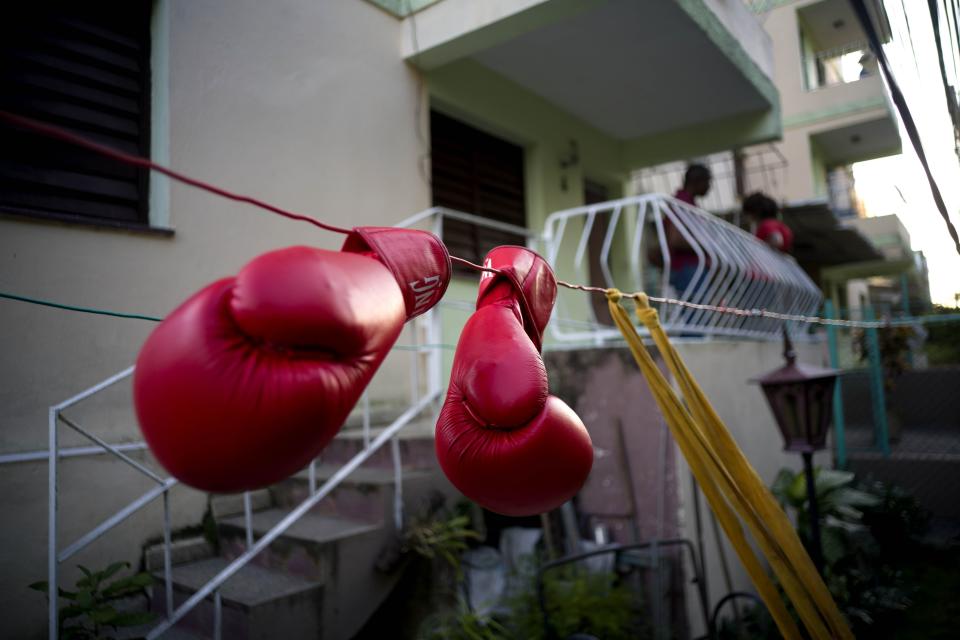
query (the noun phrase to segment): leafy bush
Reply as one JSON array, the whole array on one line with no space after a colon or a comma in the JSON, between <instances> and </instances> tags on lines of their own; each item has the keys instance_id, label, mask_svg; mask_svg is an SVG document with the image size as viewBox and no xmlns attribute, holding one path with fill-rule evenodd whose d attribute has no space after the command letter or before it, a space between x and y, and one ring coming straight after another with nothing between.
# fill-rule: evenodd
<instances>
[{"instance_id":1,"label":"leafy bush","mask_svg":"<svg viewBox=\"0 0 960 640\"><path fill-rule=\"evenodd\" d=\"M914 499L901 490L875 482L856 483L853 473L818 468L815 472L815 485L821 518L821 541L824 559L823 577L833 596L853 627L857 637L869 637L878 619L905 609L910 603L911 587L904 582L902 568L919 536L926 528L927 516ZM810 519L804 474L784 469L778 475L771 489L781 503L796 512L798 533L806 546L810 544Z\"/></svg>"},{"instance_id":2,"label":"leafy bush","mask_svg":"<svg viewBox=\"0 0 960 640\"><path fill-rule=\"evenodd\" d=\"M405 533L402 548L403 552L414 552L421 556L432 560L439 556L448 562L459 574L460 564L460 553L468 548L468 540L480 540L480 535L473 530L468 516L456 515L445 520L433 514L413 519Z\"/></svg>"},{"instance_id":3,"label":"leafy bush","mask_svg":"<svg viewBox=\"0 0 960 640\"><path fill-rule=\"evenodd\" d=\"M465 604L461 603L460 607L454 612L436 614L425 620L421 631L418 635L419 640L505 640L510 637L506 629L501 623L489 616L482 616L467 609Z\"/></svg>"},{"instance_id":4,"label":"leafy bush","mask_svg":"<svg viewBox=\"0 0 960 640\"><path fill-rule=\"evenodd\" d=\"M863 521L880 546L880 553L887 558L899 558L913 549L917 541L928 531L930 520L930 513L920 507L915 498L899 487L875 481L866 481L861 484L862 488L878 497L878 503L864 509Z\"/></svg>"},{"instance_id":5,"label":"leafy bush","mask_svg":"<svg viewBox=\"0 0 960 640\"><path fill-rule=\"evenodd\" d=\"M106 627L115 631L122 627L132 627L146 624L154 620L156 616L148 612L126 612L118 610L112 603L142 594L146 596L146 588L154 583L150 573L139 573L118 578L110 581L119 571L130 568L129 562L116 562L100 571L92 571L81 565L77 565L84 575L76 582L74 591L58 589L59 597L69 602L59 609L59 637L68 640L98 640ZM49 594L48 581L32 583L29 588Z\"/></svg>"},{"instance_id":6,"label":"leafy bush","mask_svg":"<svg viewBox=\"0 0 960 640\"><path fill-rule=\"evenodd\" d=\"M565 638L575 633L590 634L605 640L632 639L650 637L649 629L642 628L639 595L618 580L612 573L592 573L577 567L569 567L548 572L544 578L544 593L550 624L557 637ZM513 633L514 637L533 640L548 637L537 593L535 580L531 579L529 586L513 599L507 626Z\"/></svg>"}]
</instances>

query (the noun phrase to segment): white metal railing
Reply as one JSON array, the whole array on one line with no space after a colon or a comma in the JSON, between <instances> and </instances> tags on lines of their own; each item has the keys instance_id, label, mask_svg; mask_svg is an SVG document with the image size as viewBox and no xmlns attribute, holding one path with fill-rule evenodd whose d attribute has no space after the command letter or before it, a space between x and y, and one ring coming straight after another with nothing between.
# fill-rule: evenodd
<instances>
[{"instance_id":1,"label":"white metal railing","mask_svg":"<svg viewBox=\"0 0 960 640\"><path fill-rule=\"evenodd\" d=\"M845 84L858 81L867 76L879 76L879 70L876 60L870 53L869 44L865 41L859 41L845 44L841 46L806 54L803 63L812 62L815 70L813 76L808 78L808 89L813 90L840 84ZM867 58L863 59L865 53Z\"/></svg>"},{"instance_id":2,"label":"white metal railing","mask_svg":"<svg viewBox=\"0 0 960 640\"><path fill-rule=\"evenodd\" d=\"M786 313L811 314L820 306L820 290L791 258L772 249L748 233L700 209L669 196L649 194L556 212L546 219L544 242L548 260L560 277L594 285L669 297L696 304L754 309L759 308ZM662 304L659 311L665 328L676 332L776 339L782 325L768 318L736 316L715 311ZM551 327L551 336L562 342L595 342L621 336L619 332L582 293L561 290ZM686 277L680 277L675 264L680 251L694 257L695 265L688 266ZM670 248L669 227L674 227L683 241ZM796 334L798 327L789 327Z\"/></svg>"},{"instance_id":3,"label":"white metal railing","mask_svg":"<svg viewBox=\"0 0 960 640\"><path fill-rule=\"evenodd\" d=\"M443 220L447 218L473 224L482 227L510 233L526 238L527 246L536 249L541 238L540 234L528 228L515 225L444 207L431 207L399 221L395 226L400 227L419 227L428 224L431 231L442 239L443 235Z\"/></svg>"},{"instance_id":4,"label":"white metal railing","mask_svg":"<svg viewBox=\"0 0 960 640\"><path fill-rule=\"evenodd\" d=\"M203 600L212 595L214 604L214 638L221 637L222 605L219 589L230 578L332 491L354 470L387 442L391 442L395 479L394 522L398 530L402 525L402 469L397 433L440 397L440 388L431 389L373 439L369 438L369 402L365 403L365 447L320 487L316 487L316 461L310 464L310 495L258 540L254 541L250 492L243 493L243 502L247 550L215 576L178 608L174 609L171 552L170 491L179 484L176 479L162 476L125 453L132 446L141 450L140 443L117 445L111 444L94 435L65 414L65 410L130 377L135 369L130 367L50 408L48 416L48 566L49 604L48 615L49 637L54 640L58 637L58 598L59 566L135 513L159 497L163 499L163 555L166 616L146 637L157 638L166 631ZM141 474L155 482L156 486L113 513L67 546L61 549L58 533L58 461L60 457L58 429L61 423L94 443L96 447L84 447L84 453L89 455L96 451L113 455ZM28 454L5 462L22 462L36 459Z\"/></svg>"},{"instance_id":5,"label":"white metal railing","mask_svg":"<svg viewBox=\"0 0 960 640\"><path fill-rule=\"evenodd\" d=\"M399 492L402 475L399 458L399 450L395 437L401 429L439 398L439 391L424 397L402 414L376 438L336 472L323 484L266 533L254 542L250 528L249 501L245 501L245 506L248 546L245 552L235 559L162 621L145 637L149 640L159 637L210 595L215 595L215 622L220 619L219 588L272 543L331 492L351 473L388 441L393 442L396 488ZM398 513L395 499L395 526L399 529L402 525L402 514ZM215 638L220 639L219 626L215 624Z\"/></svg>"}]
</instances>

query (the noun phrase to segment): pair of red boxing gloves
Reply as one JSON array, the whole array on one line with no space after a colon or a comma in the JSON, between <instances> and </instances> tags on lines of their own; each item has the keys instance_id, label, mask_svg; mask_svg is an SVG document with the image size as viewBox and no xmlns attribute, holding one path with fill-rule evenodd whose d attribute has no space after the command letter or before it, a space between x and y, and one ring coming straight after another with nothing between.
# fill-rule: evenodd
<instances>
[{"instance_id":1,"label":"pair of red boxing gloves","mask_svg":"<svg viewBox=\"0 0 960 640\"><path fill-rule=\"evenodd\" d=\"M253 259L234 276L210 284L178 307L150 334L137 359L133 394L141 429L155 457L174 476L197 489L214 492L235 492L272 485L307 465L337 433L409 319L432 308L444 294L450 277L450 257L440 239L424 231L390 228L361 227L352 230L340 252L300 246L270 252ZM542 337L556 297L556 279L542 257L522 247L499 247L489 253L484 265L498 271L482 273L476 311L464 327L456 350L448 393L436 427L436 454L446 475L462 493L484 507L508 516L543 513L570 499L583 484L592 466L593 448L584 424L566 404L549 394L545 368L540 354Z\"/></svg>"}]
</instances>

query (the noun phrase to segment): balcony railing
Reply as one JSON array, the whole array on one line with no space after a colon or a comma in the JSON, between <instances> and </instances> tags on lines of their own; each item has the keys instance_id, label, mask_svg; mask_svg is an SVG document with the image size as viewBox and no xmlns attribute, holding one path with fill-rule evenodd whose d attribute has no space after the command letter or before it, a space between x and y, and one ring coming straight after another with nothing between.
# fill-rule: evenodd
<instances>
[{"instance_id":1,"label":"balcony railing","mask_svg":"<svg viewBox=\"0 0 960 640\"><path fill-rule=\"evenodd\" d=\"M782 199L788 176L788 162L777 147L771 144L751 147L739 151L739 162L732 151L716 153L697 160L710 170L712 178L710 192L699 201L702 208L714 213L731 213L735 224L738 220L740 193L762 192L775 199ZM632 174L638 193L671 193L682 184L687 165L683 162L672 162L641 169Z\"/></svg>"},{"instance_id":2,"label":"balcony railing","mask_svg":"<svg viewBox=\"0 0 960 640\"><path fill-rule=\"evenodd\" d=\"M850 43L841 47L809 53L805 57L804 61L807 72L807 90L813 90L840 84L845 84L858 81L862 78L879 75L879 70L877 60L870 52L869 45L864 41Z\"/></svg>"},{"instance_id":3,"label":"balcony railing","mask_svg":"<svg viewBox=\"0 0 960 640\"><path fill-rule=\"evenodd\" d=\"M561 278L603 287L614 287L627 291L641 290L653 295L701 305L758 309L790 314L812 315L821 304L821 292L795 261L738 228L698 208L664 195L652 194L575 208L551 214L546 221L544 241L547 258ZM659 311L666 329L682 334L715 335L777 339L783 323L767 318L734 315L707 309L696 309L663 303ZM605 301L590 300L580 291L561 290L551 329L553 338L565 342L597 342L620 335L606 314ZM801 327L787 326L792 333L799 334Z\"/></svg>"}]
</instances>

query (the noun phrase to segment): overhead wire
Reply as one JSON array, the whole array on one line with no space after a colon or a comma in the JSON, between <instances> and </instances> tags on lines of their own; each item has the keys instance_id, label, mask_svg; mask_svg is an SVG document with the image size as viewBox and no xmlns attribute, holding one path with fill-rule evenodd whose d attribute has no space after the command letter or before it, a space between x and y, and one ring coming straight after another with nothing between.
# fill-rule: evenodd
<instances>
[{"instance_id":1,"label":"overhead wire","mask_svg":"<svg viewBox=\"0 0 960 640\"><path fill-rule=\"evenodd\" d=\"M229 199L249 204L293 220L303 221L328 231L345 234L351 233L348 229L329 224L312 217L287 210L246 195L239 194L186 175L143 157L127 153L93 141L87 138L70 132L62 128L0 109L0 120L44 136L72 144L124 163L158 172L178 181Z\"/></svg>"},{"instance_id":2,"label":"overhead wire","mask_svg":"<svg viewBox=\"0 0 960 640\"><path fill-rule=\"evenodd\" d=\"M0 298L4 298L27 303L83 313L108 316L131 319L137 319L158 322L163 318L143 314L129 313L79 306L71 305L25 296L8 293L4 292L0 292Z\"/></svg>"},{"instance_id":3,"label":"overhead wire","mask_svg":"<svg viewBox=\"0 0 960 640\"><path fill-rule=\"evenodd\" d=\"M960 237L951 219L941 192L934 177L923 147L918 129L905 97L892 71L875 26L866 7L864 0L850 0L855 13L868 38L872 50L878 61L892 100L901 118L905 129L923 169L936 207L943 220L958 255L960 255Z\"/></svg>"}]
</instances>

